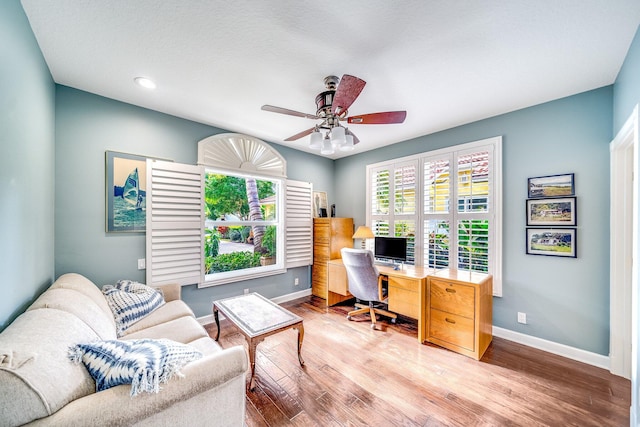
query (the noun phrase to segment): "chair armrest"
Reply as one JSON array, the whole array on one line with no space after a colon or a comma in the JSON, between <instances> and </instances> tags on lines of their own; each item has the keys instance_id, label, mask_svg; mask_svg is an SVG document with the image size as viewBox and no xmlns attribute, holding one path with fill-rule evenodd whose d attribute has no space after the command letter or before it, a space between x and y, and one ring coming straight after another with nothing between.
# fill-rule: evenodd
<instances>
[{"instance_id":1,"label":"chair armrest","mask_svg":"<svg viewBox=\"0 0 640 427\"><path fill-rule=\"evenodd\" d=\"M153 288L159 290L163 293L164 299L167 302L175 300L181 300L181 285L174 283L171 284L168 284L153 286Z\"/></svg>"},{"instance_id":2,"label":"chair armrest","mask_svg":"<svg viewBox=\"0 0 640 427\"><path fill-rule=\"evenodd\" d=\"M388 288L383 287L383 282L386 280L388 284L388 276L380 274L378 276L378 281L379 301L383 301L387 298L388 292Z\"/></svg>"},{"instance_id":3,"label":"chair armrest","mask_svg":"<svg viewBox=\"0 0 640 427\"><path fill-rule=\"evenodd\" d=\"M134 397L130 397L131 384L121 385L74 400L49 417L34 421L31 425L79 425L104 426L127 425L154 415L176 404L184 405L191 398L222 385L242 375L242 388L237 399L245 399L245 376L248 365L247 356L243 346L236 346L209 355L188 364L182 370L183 378L175 377L162 384L160 393L141 393ZM190 409L197 412L198 408L186 408L182 407L186 410L185 417L189 416Z\"/></svg>"}]
</instances>

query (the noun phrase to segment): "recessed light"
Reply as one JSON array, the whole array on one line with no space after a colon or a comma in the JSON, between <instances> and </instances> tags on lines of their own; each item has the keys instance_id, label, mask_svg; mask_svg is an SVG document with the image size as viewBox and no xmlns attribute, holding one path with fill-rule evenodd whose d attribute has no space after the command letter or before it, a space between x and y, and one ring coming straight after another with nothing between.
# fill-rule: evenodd
<instances>
[{"instance_id":1,"label":"recessed light","mask_svg":"<svg viewBox=\"0 0 640 427\"><path fill-rule=\"evenodd\" d=\"M137 84L145 88L150 89L154 89L156 88L156 84L151 79L144 77L137 77L133 79Z\"/></svg>"}]
</instances>

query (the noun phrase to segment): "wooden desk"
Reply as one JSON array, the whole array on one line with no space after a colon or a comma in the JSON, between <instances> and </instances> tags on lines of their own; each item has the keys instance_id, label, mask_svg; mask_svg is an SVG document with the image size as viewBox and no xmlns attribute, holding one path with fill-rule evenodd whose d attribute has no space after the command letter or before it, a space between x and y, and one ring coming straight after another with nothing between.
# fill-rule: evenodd
<instances>
[{"instance_id":1,"label":"wooden desk","mask_svg":"<svg viewBox=\"0 0 640 427\"><path fill-rule=\"evenodd\" d=\"M380 274L388 277L388 310L418 320L418 339L421 343L426 340L427 304L427 276L436 271L433 269L420 267L406 266L400 270L396 270L388 266L376 266ZM354 297L348 292L348 283L346 270L341 259L334 259L327 262L328 280L328 286L325 298L328 305L334 305Z\"/></svg>"}]
</instances>

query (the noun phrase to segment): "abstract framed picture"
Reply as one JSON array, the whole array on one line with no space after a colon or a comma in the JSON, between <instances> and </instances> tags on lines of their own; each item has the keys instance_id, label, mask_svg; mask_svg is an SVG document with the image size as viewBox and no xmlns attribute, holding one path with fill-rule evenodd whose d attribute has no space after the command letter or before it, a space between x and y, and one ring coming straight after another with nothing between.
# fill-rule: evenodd
<instances>
[{"instance_id":1,"label":"abstract framed picture","mask_svg":"<svg viewBox=\"0 0 640 427\"><path fill-rule=\"evenodd\" d=\"M569 197L565 198L530 199L526 200L527 226L573 226L577 225L576 218L576 197Z\"/></svg>"},{"instance_id":2,"label":"abstract framed picture","mask_svg":"<svg viewBox=\"0 0 640 427\"><path fill-rule=\"evenodd\" d=\"M575 258L577 257L576 248L576 229L531 228L526 228L526 254Z\"/></svg>"},{"instance_id":3,"label":"abstract framed picture","mask_svg":"<svg viewBox=\"0 0 640 427\"><path fill-rule=\"evenodd\" d=\"M574 174L570 173L571 174L556 175L528 178L528 198L538 198L561 197L571 196L575 195Z\"/></svg>"},{"instance_id":4,"label":"abstract framed picture","mask_svg":"<svg viewBox=\"0 0 640 427\"><path fill-rule=\"evenodd\" d=\"M106 151L105 155L106 171L106 232L144 232L146 228L146 161L148 157L111 151Z\"/></svg>"}]
</instances>

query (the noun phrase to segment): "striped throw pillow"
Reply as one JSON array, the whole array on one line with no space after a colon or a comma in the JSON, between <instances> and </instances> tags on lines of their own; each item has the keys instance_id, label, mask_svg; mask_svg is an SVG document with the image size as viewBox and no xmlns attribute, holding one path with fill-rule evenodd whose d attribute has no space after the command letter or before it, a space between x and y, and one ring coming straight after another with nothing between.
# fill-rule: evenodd
<instances>
[{"instance_id":1,"label":"striped throw pillow","mask_svg":"<svg viewBox=\"0 0 640 427\"><path fill-rule=\"evenodd\" d=\"M180 370L188 362L202 358L202 353L190 346L166 339L141 339L128 341L116 340L103 341L87 344L77 344L69 349L69 359L75 363L83 363L96 383L96 391L101 391L122 384L131 384L130 396L135 396L140 392L156 393L160 392L160 384L168 382L173 376L184 377Z\"/></svg>"},{"instance_id":2,"label":"striped throw pillow","mask_svg":"<svg viewBox=\"0 0 640 427\"><path fill-rule=\"evenodd\" d=\"M114 286L110 285L103 286L102 291L113 313L116 324L118 337L122 337L127 329L132 325L146 316L161 306L165 303L162 294L156 290L144 284L129 280L120 280Z\"/></svg>"}]
</instances>

